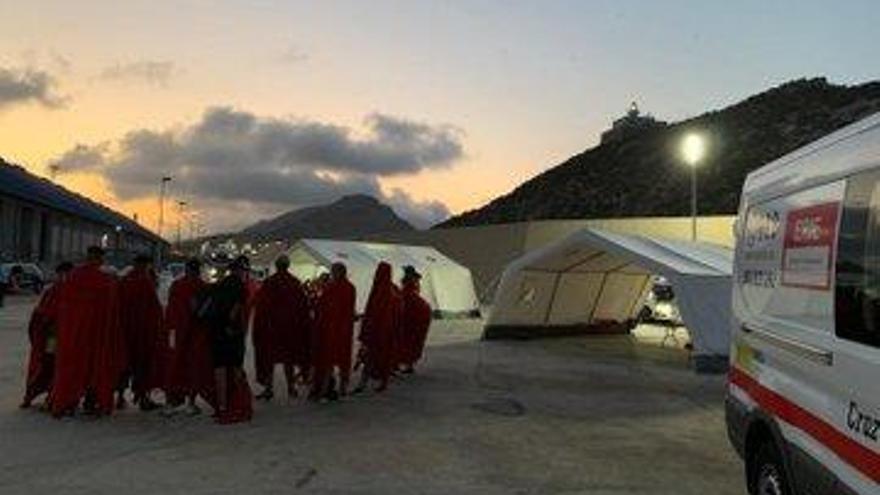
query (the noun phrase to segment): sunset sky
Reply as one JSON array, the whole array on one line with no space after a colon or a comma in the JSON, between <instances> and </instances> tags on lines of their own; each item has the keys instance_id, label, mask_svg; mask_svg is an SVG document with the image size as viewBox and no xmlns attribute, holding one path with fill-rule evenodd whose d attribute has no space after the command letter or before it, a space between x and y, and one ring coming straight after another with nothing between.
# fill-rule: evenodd
<instances>
[{"instance_id":1,"label":"sunset sky","mask_svg":"<svg viewBox=\"0 0 880 495\"><path fill-rule=\"evenodd\" d=\"M53 162L61 167L58 182L139 218L154 229L159 177L172 174L171 195L187 200L210 231L238 227L271 214L357 192L375 194L420 226L480 205L569 156L597 143L598 135L634 101L661 119L673 121L720 107L793 78L824 76L837 83L858 83L880 78L875 36L880 10L877 0L828 2L822 1L460 1L101 1L0 0L0 156L42 175Z\"/></svg>"}]
</instances>

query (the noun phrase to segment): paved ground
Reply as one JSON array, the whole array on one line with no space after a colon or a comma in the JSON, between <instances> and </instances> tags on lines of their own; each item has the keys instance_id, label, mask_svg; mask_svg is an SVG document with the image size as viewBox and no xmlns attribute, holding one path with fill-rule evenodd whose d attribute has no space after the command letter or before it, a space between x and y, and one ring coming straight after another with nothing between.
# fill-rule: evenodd
<instances>
[{"instance_id":1,"label":"paved ground","mask_svg":"<svg viewBox=\"0 0 880 495\"><path fill-rule=\"evenodd\" d=\"M679 351L632 343L628 338L555 339L537 342L478 342L478 325L459 322L438 324L433 328L427 361L418 375L396 384L386 395L361 397L326 406L279 401L258 407L252 424L230 427L214 426L207 417L165 419L157 415L126 411L109 420L54 420L36 412L17 410L26 340L24 325L31 301L13 298L0 312L0 494L172 494L352 493L499 494L744 494L740 462L726 441L722 409L723 377L698 377L685 368L685 359Z\"/></svg>"}]
</instances>

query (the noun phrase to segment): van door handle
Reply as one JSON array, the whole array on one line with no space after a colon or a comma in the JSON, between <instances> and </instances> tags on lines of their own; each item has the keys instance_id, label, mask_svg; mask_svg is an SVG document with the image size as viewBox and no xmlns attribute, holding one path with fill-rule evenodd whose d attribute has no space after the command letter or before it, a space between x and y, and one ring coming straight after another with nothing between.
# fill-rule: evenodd
<instances>
[{"instance_id":1,"label":"van door handle","mask_svg":"<svg viewBox=\"0 0 880 495\"><path fill-rule=\"evenodd\" d=\"M807 344L791 338L778 335L771 331L750 325L744 324L741 327L743 332L783 350L823 365L828 366L833 365L833 354L831 351Z\"/></svg>"}]
</instances>

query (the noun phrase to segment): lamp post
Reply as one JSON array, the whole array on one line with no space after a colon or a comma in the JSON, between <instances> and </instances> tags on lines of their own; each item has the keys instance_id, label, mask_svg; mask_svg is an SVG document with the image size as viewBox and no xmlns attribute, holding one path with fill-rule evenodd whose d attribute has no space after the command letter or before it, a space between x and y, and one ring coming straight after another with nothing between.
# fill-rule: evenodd
<instances>
[{"instance_id":1,"label":"lamp post","mask_svg":"<svg viewBox=\"0 0 880 495\"><path fill-rule=\"evenodd\" d=\"M162 247L161 242L164 219L164 203L167 184L172 181L172 176L163 176L160 181L159 210L157 233L160 240L156 256L156 265L160 270L162 266Z\"/></svg>"},{"instance_id":2,"label":"lamp post","mask_svg":"<svg viewBox=\"0 0 880 495\"><path fill-rule=\"evenodd\" d=\"M187 202L181 200L177 202L178 208L177 229L176 238L177 248L179 252L181 248L181 226L182 218L184 215L184 210L187 205Z\"/></svg>"},{"instance_id":3,"label":"lamp post","mask_svg":"<svg viewBox=\"0 0 880 495\"><path fill-rule=\"evenodd\" d=\"M682 142L681 150L684 161L691 168L691 241L697 241L697 168L705 154L706 145L705 140L701 135L694 133L690 133L685 136Z\"/></svg>"},{"instance_id":4,"label":"lamp post","mask_svg":"<svg viewBox=\"0 0 880 495\"><path fill-rule=\"evenodd\" d=\"M163 232L164 216L164 203L167 185L173 178L169 176L162 176L160 183L159 206L158 224L157 227L157 233L159 237L162 237Z\"/></svg>"}]
</instances>

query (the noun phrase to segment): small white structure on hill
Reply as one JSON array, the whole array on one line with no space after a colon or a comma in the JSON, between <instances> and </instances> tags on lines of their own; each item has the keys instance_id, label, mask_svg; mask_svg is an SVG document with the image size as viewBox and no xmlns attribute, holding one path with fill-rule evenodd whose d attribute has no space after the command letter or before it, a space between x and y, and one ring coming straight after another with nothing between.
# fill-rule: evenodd
<instances>
[{"instance_id":1,"label":"small white structure on hill","mask_svg":"<svg viewBox=\"0 0 880 495\"><path fill-rule=\"evenodd\" d=\"M654 275L661 275L671 283L683 322L690 331L694 346L694 359L698 370L725 364L729 345L731 294L732 250L718 245L619 234L587 228L577 232L560 241L528 253L511 263L504 271L484 333L485 338L524 338L573 333L589 333L613 328L625 330L634 322L640 310Z\"/></svg>"},{"instance_id":2,"label":"small white structure on hill","mask_svg":"<svg viewBox=\"0 0 880 495\"><path fill-rule=\"evenodd\" d=\"M350 281L354 284L357 290L357 312L363 312L377 265L382 260L392 265L394 281L399 281L403 274L403 267L412 265L422 275L421 286L422 295L431 306L435 313L444 316L458 316L474 314L480 310L470 270L447 257L432 247L364 242L309 239L301 239L287 251L291 261L291 272L302 280L314 278L327 271L333 263L340 262L346 265Z\"/></svg>"}]
</instances>

